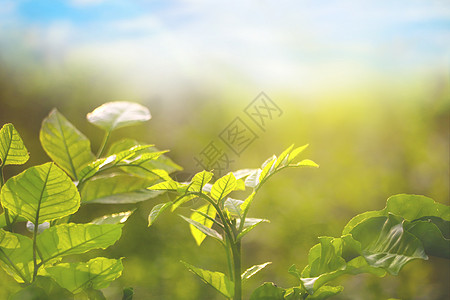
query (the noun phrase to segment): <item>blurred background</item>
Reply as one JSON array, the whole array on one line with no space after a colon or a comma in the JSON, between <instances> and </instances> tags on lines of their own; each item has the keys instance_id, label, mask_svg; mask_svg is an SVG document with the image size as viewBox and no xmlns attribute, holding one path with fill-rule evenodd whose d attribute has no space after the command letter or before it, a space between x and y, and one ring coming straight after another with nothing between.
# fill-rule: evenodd
<instances>
[{"instance_id":1,"label":"blurred background","mask_svg":"<svg viewBox=\"0 0 450 300\"><path fill-rule=\"evenodd\" d=\"M299 284L287 271L290 265L305 266L308 250L318 242L317 236L338 236L349 218L364 211L382 209L388 196L400 193L422 194L449 205L450 109L450 4L446 1L345 1L274 1L262 0L236 1L168 0L0 0L0 121L13 123L30 151L31 159L25 166L5 169L7 179L29 166L49 161L39 143L38 134L42 120L54 106L91 139L93 151L97 151L102 138L100 131L85 120L86 114L104 102L119 100L136 101L150 108L153 118L147 124L117 131L112 140L129 137L170 150L169 156L185 169L173 175L180 180L186 180L202 168L195 159L212 141L230 160L225 171L257 167L270 155L279 153L291 144L311 144L302 156L316 161L321 168L288 170L274 177L261 191L249 215L270 219L272 223L261 225L249 235L243 246L243 267L270 261L274 262L245 285L246 296L264 281L273 281L283 288ZM152 228L147 228L147 217L151 208L165 199L158 198L141 203L127 222L121 240L108 250L90 253L84 256L124 257L124 275L104 291L108 299L120 299L123 287L134 287L136 299L223 299L181 265L180 260L208 269L226 272L225 256L218 244L208 239L198 248L191 237L188 226L175 214L165 214ZM388 276L382 279L364 275L349 277L337 281L346 288L336 299L449 299L450 266L447 261L432 258L425 262L415 261L407 265L398 277ZM226 146L220 135L238 116L257 137L238 155ZM245 112L262 91L279 110L265 119L261 127ZM78 221L88 221L94 216L129 209L133 206L92 206L78 213ZM5 299L19 287L3 270L0 274L0 298ZM179 213L190 214L188 206Z\"/></svg>"}]
</instances>

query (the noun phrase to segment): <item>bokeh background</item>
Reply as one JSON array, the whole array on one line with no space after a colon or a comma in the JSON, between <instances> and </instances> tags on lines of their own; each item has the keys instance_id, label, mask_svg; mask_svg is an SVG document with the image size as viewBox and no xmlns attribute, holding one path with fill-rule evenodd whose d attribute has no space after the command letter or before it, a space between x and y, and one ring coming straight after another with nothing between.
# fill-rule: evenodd
<instances>
[{"instance_id":1,"label":"bokeh background","mask_svg":"<svg viewBox=\"0 0 450 300\"><path fill-rule=\"evenodd\" d=\"M314 1L274 1L264 0L234 1L168 0L0 0L0 123L12 122L21 134L31 155L30 161L23 167L9 167L5 177L10 177L27 167L50 160L39 144L38 133L42 120L54 106L92 140L92 147L95 152L101 141L101 132L86 121L85 115L104 102L119 100L136 101L150 108L153 118L147 124L117 131L113 138L132 137L171 151L169 156L185 169L173 175L183 181L201 169L193 159L213 140L234 160L228 170L256 167L273 153L278 153L291 144L311 144L303 156L320 163L320 169L289 170L274 177L262 190L249 215L270 219L272 223L261 225L249 235L243 246L245 267L269 261L274 262L245 285L246 296L264 281L272 281L285 288L299 283L286 272L290 265L305 266L307 252L317 241L318 236L339 236L343 227L352 216L367 210L381 209L390 195L401 193L422 194L449 205L450 81L450 4L446 1L369 1L334 0ZM124 257L124 275L104 291L108 299L120 299L123 287L134 287L136 299L222 299L213 291L185 269L180 260L209 269L226 271L221 246L208 239L198 248L190 236L189 227L175 214L166 214L152 228L147 228L147 216L152 206L164 200L160 198L142 203L126 223L122 239L108 250L89 253L84 256ZM449 299L450 266L447 261L432 258L425 262L416 261L407 265L398 277L388 276L382 279L362 275L340 279L345 289L336 299ZM217 137L235 117L241 117L259 137L238 157ZM244 109L262 91L284 112L260 129L245 116ZM95 216L129 209L133 206L108 205L83 208L77 216L78 222L88 221ZM0 298L4 299L20 287L2 271L0 275ZM183 207L179 213L188 214L190 207Z\"/></svg>"}]
</instances>

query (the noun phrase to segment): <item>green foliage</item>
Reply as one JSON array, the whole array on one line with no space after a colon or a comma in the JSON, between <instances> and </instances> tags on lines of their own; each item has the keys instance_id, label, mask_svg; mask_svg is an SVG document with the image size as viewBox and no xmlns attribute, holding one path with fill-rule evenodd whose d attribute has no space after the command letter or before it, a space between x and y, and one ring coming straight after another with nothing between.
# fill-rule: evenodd
<instances>
[{"instance_id":1,"label":"green foliage","mask_svg":"<svg viewBox=\"0 0 450 300\"><path fill-rule=\"evenodd\" d=\"M296 148L292 145L278 156L272 156L257 169L244 169L229 173L218 179L212 185L208 184L214 176L210 171L203 171L195 174L190 182L186 183L177 182L169 178L148 188L152 191L167 191L177 193L177 197L174 201L158 204L151 210L149 217L149 227L153 224L163 211L170 207L177 207L187 199L198 198L206 202L194 211L190 217L180 216L190 224L191 233L199 247L204 239L209 236L213 238L223 245L228 259L228 278L224 273L207 271L184 263L191 271L226 297L238 300L242 299L242 282L248 279L271 263L269 262L251 267L241 274L241 241L243 237L259 224L269 221L263 219L251 218L247 217L251 204L257 193L262 186L271 176L280 171L287 168L308 166L315 167L319 166L310 160L304 160L297 163L292 163L297 155L307 147L305 146ZM241 200L227 197L235 191L241 191L247 189L249 190L245 199Z\"/></svg>"},{"instance_id":2,"label":"green foliage","mask_svg":"<svg viewBox=\"0 0 450 300\"><path fill-rule=\"evenodd\" d=\"M3 168L8 165L25 163L30 158L22 140L12 124L5 124L0 131L0 199L4 212L0 217L0 266L18 282L23 284L24 288L14 295L11 299L106 299L100 290L104 288L121 275L123 267L121 259L94 258L87 262L62 262L63 257L87 252L96 249L105 249L115 243L121 237L123 224L133 211L121 212L100 217L87 224L76 224L70 222L72 215L76 213L81 206L93 203L111 203L116 204L135 203L155 197L162 192L145 189L162 178L169 179L168 174L181 168L164 155L165 151L159 151L151 145L140 145L136 141L128 139L116 142L110 147L107 157L101 157L110 136L115 129L139 123L150 119L150 114L147 108L135 103L123 102L111 102L103 105L88 115L88 121L107 131L97 158L92 154L89 140L56 109L52 110L49 115L42 123L39 137L43 148L53 162L31 167L4 182ZM28 221L27 228L32 232L30 236L13 232L20 222ZM127 292L124 298L131 299L133 293Z\"/></svg>"},{"instance_id":3,"label":"green foliage","mask_svg":"<svg viewBox=\"0 0 450 300\"><path fill-rule=\"evenodd\" d=\"M417 259L427 260L429 255L450 259L450 240L448 234L448 227L450 219L450 207L435 202L431 199L423 196L402 194L389 197L385 210L365 212L355 217L346 225L340 238L324 237L319 238L320 243L311 248L308 258L309 264L301 272L293 265L288 272L300 280L300 284L297 288L301 296L292 299L325 299L338 294L343 288L339 286L335 287L326 285L331 281L343 275L354 275L362 273L367 273L382 277L388 273L395 275L410 261ZM254 291L253 299L284 299L275 297L269 298L258 298L257 296L268 290L266 294L273 292L273 288L266 284Z\"/></svg>"}]
</instances>

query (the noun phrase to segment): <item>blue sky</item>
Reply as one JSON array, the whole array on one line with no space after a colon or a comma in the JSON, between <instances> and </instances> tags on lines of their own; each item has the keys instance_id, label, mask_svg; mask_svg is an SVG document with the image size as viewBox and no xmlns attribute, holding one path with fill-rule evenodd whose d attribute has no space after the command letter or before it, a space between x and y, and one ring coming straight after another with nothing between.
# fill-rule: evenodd
<instances>
[{"instance_id":1,"label":"blue sky","mask_svg":"<svg viewBox=\"0 0 450 300\"><path fill-rule=\"evenodd\" d=\"M206 78L225 80L224 76L236 74L248 81L262 85L266 84L291 86L311 84L318 81L349 78L356 79L364 74L383 76L383 72L405 73L426 68L448 68L450 44L450 5L446 1L388 0L376 0L272 1L267 0L225 1L189 0L179 1L126 0L0 0L0 44L11 48L15 42L36 51L46 52L66 61L90 63L105 66L112 71L122 73L132 80L142 82L151 77L159 85L169 85L161 78L170 78L172 82L201 82Z\"/></svg>"}]
</instances>

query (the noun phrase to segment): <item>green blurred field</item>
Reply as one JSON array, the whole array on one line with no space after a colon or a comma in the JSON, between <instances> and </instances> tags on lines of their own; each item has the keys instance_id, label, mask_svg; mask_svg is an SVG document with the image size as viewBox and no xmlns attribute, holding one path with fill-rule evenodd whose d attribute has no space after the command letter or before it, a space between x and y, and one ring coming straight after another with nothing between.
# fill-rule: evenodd
<instances>
[{"instance_id":1,"label":"green blurred field","mask_svg":"<svg viewBox=\"0 0 450 300\"><path fill-rule=\"evenodd\" d=\"M395 82L380 80L355 89L325 90L301 95L283 91L265 91L284 113L268 123L265 131L252 127L259 137L240 157L234 156L231 170L256 167L272 154L278 153L293 143L297 145L311 144L301 157L312 159L320 165L319 169L303 169L289 170L274 177L261 191L249 215L270 219L272 223L259 225L243 243L243 263L245 267L269 261L273 264L249 281L244 288L247 294L265 281L272 281L285 288L298 283L286 271L293 262L300 268L306 265L306 253L317 241L318 235L339 236L343 227L352 216L367 210L382 209L388 196L400 193L422 194L449 205L449 151L450 97L448 76L438 74L434 77L426 75L399 79ZM40 123L52 107L56 107L93 141L94 152L101 140L100 132L84 120L85 114L104 102L115 100L137 100L150 108L154 118L146 125L136 127L130 132L122 130L113 138L130 137L170 150L169 156L186 169L174 175L181 180L187 179L199 170L193 158L237 116L244 118L243 108L261 91L237 90L201 93L193 91L182 101L175 102L159 98L144 98L109 79L96 77L88 70L72 68L71 73L55 76L30 64L25 67L10 66L4 60L0 72L0 123L12 122L21 134L32 157L24 167L49 161L39 144L38 135ZM109 257L124 257L124 275L104 291L108 299L120 299L123 287L134 287L136 299L223 299L179 264L180 259L207 269L226 271L225 256L218 244L208 238L200 248L196 246L186 223L175 214L165 214L152 228L147 228L147 216L151 207L169 197L165 195L138 205L138 209L125 225L123 236L117 244L107 250L83 255L88 258L100 254ZM428 262L416 261L408 264L398 277L388 276L382 279L362 275L343 279L344 292L335 299L449 299L450 262L431 258ZM133 206L95 206L83 208L76 216L78 222L88 221L95 216L128 209ZM19 286L2 271L0 275L0 298L4 299ZM23 167L13 167L6 170L7 178L21 171ZM186 205L178 213L189 214L191 206Z\"/></svg>"}]
</instances>

